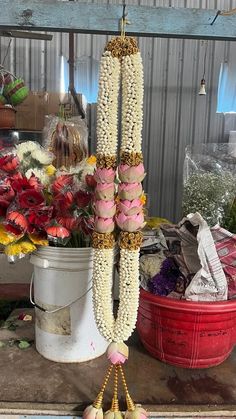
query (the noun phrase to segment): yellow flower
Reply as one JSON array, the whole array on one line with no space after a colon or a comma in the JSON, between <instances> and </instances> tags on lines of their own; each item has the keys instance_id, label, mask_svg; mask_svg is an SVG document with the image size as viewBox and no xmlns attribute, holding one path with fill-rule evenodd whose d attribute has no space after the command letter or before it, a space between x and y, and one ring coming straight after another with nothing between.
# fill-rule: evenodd
<instances>
[{"instance_id":1,"label":"yellow flower","mask_svg":"<svg viewBox=\"0 0 236 419\"><path fill-rule=\"evenodd\" d=\"M45 171L48 176L53 176L55 174L56 170L56 169L52 164L47 166L46 165Z\"/></svg>"},{"instance_id":2,"label":"yellow flower","mask_svg":"<svg viewBox=\"0 0 236 419\"><path fill-rule=\"evenodd\" d=\"M24 254L25 254L33 252L35 249L36 251L36 247L32 242L28 241L22 241L21 243L20 241L21 253Z\"/></svg>"},{"instance_id":3,"label":"yellow flower","mask_svg":"<svg viewBox=\"0 0 236 419\"><path fill-rule=\"evenodd\" d=\"M5 245L5 246L15 241L16 239L17 238L13 235L7 232L2 224L0 224L0 244Z\"/></svg>"},{"instance_id":4,"label":"yellow flower","mask_svg":"<svg viewBox=\"0 0 236 419\"><path fill-rule=\"evenodd\" d=\"M33 234L29 234L29 236L30 240L34 243L32 244L44 246L48 246L48 244L49 244L47 239L43 239L38 236L39 235Z\"/></svg>"},{"instance_id":5,"label":"yellow flower","mask_svg":"<svg viewBox=\"0 0 236 419\"><path fill-rule=\"evenodd\" d=\"M147 223L147 227L152 228L150 229L155 229L159 228L161 224L173 224L170 221L164 218L156 217L150 217L146 219Z\"/></svg>"},{"instance_id":6,"label":"yellow flower","mask_svg":"<svg viewBox=\"0 0 236 419\"><path fill-rule=\"evenodd\" d=\"M146 196L143 192L142 194L139 199L140 199L141 204L144 205L146 204Z\"/></svg>"},{"instance_id":7,"label":"yellow flower","mask_svg":"<svg viewBox=\"0 0 236 419\"><path fill-rule=\"evenodd\" d=\"M96 156L95 155L91 155L88 159L87 157L87 163L91 165L95 165L96 163Z\"/></svg>"},{"instance_id":8,"label":"yellow flower","mask_svg":"<svg viewBox=\"0 0 236 419\"><path fill-rule=\"evenodd\" d=\"M5 254L9 256L18 256L24 254L30 253L36 250L36 246L32 243L29 241L25 240L23 241L19 241L15 243L9 244L5 249Z\"/></svg>"},{"instance_id":9,"label":"yellow flower","mask_svg":"<svg viewBox=\"0 0 236 419\"><path fill-rule=\"evenodd\" d=\"M12 243L14 244L8 244L10 245L6 246L5 250L5 254L9 256L17 256L21 254L22 252L21 253L21 248L20 244L16 243Z\"/></svg>"}]
</instances>

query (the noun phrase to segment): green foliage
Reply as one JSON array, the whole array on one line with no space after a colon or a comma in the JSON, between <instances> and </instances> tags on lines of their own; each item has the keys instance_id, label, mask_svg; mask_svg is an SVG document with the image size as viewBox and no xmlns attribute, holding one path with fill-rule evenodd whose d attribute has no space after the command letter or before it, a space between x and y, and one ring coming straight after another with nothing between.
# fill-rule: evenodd
<instances>
[{"instance_id":1,"label":"green foliage","mask_svg":"<svg viewBox=\"0 0 236 419\"><path fill-rule=\"evenodd\" d=\"M221 224L221 226L232 233L236 233L236 198L235 198L232 204L227 205L225 208L225 210L223 218Z\"/></svg>"}]
</instances>

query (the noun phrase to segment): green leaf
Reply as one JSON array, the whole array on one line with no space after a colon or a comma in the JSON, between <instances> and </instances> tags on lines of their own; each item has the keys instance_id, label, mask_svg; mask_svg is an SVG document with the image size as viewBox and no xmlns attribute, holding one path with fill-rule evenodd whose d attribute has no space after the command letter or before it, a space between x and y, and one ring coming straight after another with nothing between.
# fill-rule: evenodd
<instances>
[{"instance_id":1,"label":"green leaf","mask_svg":"<svg viewBox=\"0 0 236 419\"><path fill-rule=\"evenodd\" d=\"M15 331L17 327L17 325L13 323L12 323L6 328L11 331Z\"/></svg>"},{"instance_id":2,"label":"green leaf","mask_svg":"<svg viewBox=\"0 0 236 419\"><path fill-rule=\"evenodd\" d=\"M29 342L25 340L21 340L18 345L19 348L22 349L28 349L26 348L30 347L30 343Z\"/></svg>"},{"instance_id":3,"label":"green leaf","mask_svg":"<svg viewBox=\"0 0 236 419\"><path fill-rule=\"evenodd\" d=\"M6 343L2 341L0 341L0 348L4 348L6 345Z\"/></svg>"}]
</instances>

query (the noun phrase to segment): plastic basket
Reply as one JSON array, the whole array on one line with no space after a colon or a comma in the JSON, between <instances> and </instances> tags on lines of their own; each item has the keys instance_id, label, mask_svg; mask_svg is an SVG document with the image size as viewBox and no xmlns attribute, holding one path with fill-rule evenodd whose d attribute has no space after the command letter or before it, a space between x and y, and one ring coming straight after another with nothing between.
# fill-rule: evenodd
<instances>
[{"instance_id":1,"label":"plastic basket","mask_svg":"<svg viewBox=\"0 0 236 419\"><path fill-rule=\"evenodd\" d=\"M0 106L0 129L10 129L15 127L16 118L15 113L16 115L16 111L14 108L10 107L8 107Z\"/></svg>"},{"instance_id":2,"label":"plastic basket","mask_svg":"<svg viewBox=\"0 0 236 419\"><path fill-rule=\"evenodd\" d=\"M5 86L3 92L4 96L6 96L6 97L13 106L17 106L18 105L24 101L28 95L29 91L28 87L26 87L23 80L21 79L17 79L6 85Z\"/></svg>"},{"instance_id":3,"label":"plastic basket","mask_svg":"<svg viewBox=\"0 0 236 419\"><path fill-rule=\"evenodd\" d=\"M150 354L162 361L176 366L188 368L208 368L222 363L230 354L236 342L236 300L217 302L195 302L175 300L170 298L156 296L146 291L141 290L137 325L137 329L143 344Z\"/></svg>"}]
</instances>

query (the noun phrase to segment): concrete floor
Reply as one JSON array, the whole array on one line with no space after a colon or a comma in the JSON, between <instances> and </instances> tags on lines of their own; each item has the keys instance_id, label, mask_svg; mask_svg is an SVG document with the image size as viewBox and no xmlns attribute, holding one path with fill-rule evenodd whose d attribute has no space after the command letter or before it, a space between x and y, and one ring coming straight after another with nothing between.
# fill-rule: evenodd
<instances>
[{"instance_id":1,"label":"concrete floor","mask_svg":"<svg viewBox=\"0 0 236 419\"><path fill-rule=\"evenodd\" d=\"M130 342L130 357L125 367L125 371L130 392L135 402L145 405L153 417L192 417L205 418L236 417L236 350L222 365L205 370L192 370L177 368L160 362L149 355L140 342L138 337L135 333ZM79 364L61 364L52 362L45 359L36 352L34 345L27 349L21 350L15 345L0 348L0 413L44 414L77 415L96 397L103 379L104 373L108 365L105 355L95 360ZM15 331L0 328L0 341L5 342L11 340L23 338L34 339L34 331L33 322L21 322ZM108 409L112 394L112 390L110 387L105 397L105 405ZM121 409L125 408L123 395L121 401ZM30 308L20 311L29 312Z\"/></svg>"}]
</instances>

